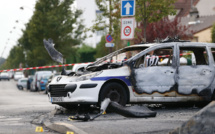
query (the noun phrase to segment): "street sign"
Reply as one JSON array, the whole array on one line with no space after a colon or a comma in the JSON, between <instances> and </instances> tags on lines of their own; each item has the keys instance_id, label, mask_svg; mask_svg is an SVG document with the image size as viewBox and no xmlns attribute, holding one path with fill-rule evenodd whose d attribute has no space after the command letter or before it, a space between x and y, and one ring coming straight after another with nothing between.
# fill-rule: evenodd
<instances>
[{"instance_id":1,"label":"street sign","mask_svg":"<svg viewBox=\"0 0 215 134\"><path fill-rule=\"evenodd\" d=\"M105 46L108 47L114 47L114 43L106 43Z\"/></svg>"},{"instance_id":2,"label":"street sign","mask_svg":"<svg viewBox=\"0 0 215 134\"><path fill-rule=\"evenodd\" d=\"M121 16L134 16L135 14L135 0L121 0Z\"/></svg>"},{"instance_id":3,"label":"street sign","mask_svg":"<svg viewBox=\"0 0 215 134\"><path fill-rule=\"evenodd\" d=\"M124 40L130 40L134 38L134 29L135 19L133 18L121 18L121 39Z\"/></svg>"},{"instance_id":4,"label":"street sign","mask_svg":"<svg viewBox=\"0 0 215 134\"><path fill-rule=\"evenodd\" d=\"M107 35L106 38L106 42L111 43L113 40L114 39L110 36L112 35Z\"/></svg>"}]
</instances>

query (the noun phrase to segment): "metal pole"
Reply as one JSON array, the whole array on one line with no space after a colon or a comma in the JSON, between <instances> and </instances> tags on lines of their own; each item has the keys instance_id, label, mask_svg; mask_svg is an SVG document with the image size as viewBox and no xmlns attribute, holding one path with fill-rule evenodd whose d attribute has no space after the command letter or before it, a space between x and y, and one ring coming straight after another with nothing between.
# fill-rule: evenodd
<instances>
[{"instance_id":1,"label":"metal pole","mask_svg":"<svg viewBox=\"0 0 215 134\"><path fill-rule=\"evenodd\" d=\"M111 8L112 0L109 0L109 8L110 12L109 23L109 33L111 36L112 30L112 17ZM109 53L112 53L112 47L109 48Z\"/></svg>"},{"instance_id":2,"label":"metal pole","mask_svg":"<svg viewBox=\"0 0 215 134\"><path fill-rule=\"evenodd\" d=\"M146 35L146 7L145 0L144 1L144 42L148 41L147 40Z\"/></svg>"}]
</instances>

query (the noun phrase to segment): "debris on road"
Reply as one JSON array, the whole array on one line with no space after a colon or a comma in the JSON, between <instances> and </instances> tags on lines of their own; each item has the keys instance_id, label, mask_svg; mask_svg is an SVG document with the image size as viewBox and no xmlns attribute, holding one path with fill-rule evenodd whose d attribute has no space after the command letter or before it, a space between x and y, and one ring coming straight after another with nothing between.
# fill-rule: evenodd
<instances>
[{"instance_id":1,"label":"debris on road","mask_svg":"<svg viewBox=\"0 0 215 134\"><path fill-rule=\"evenodd\" d=\"M87 121L91 121L103 114L106 110L108 107L108 111L109 110L116 113L126 117L145 118L143 117L155 117L157 112L149 110L147 107L141 106L128 106L130 107L123 106L116 102L111 101L109 98L106 98L103 102L102 100L100 111L96 116L92 117L90 117L89 113L83 115L69 116L68 120L78 120Z\"/></svg>"}]
</instances>

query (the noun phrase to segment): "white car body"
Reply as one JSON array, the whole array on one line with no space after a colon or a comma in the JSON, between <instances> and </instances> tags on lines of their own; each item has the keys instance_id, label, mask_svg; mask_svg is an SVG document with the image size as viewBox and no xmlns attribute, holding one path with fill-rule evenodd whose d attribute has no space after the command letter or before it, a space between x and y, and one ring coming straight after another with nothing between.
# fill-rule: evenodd
<instances>
[{"instance_id":1,"label":"white car body","mask_svg":"<svg viewBox=\"0 0 215 134\"><path fill-rule=\"evenodd\" d=\"M22 78L24 78L24 76L23 72L15 72L14 76L14 80L17 81Z\"/></svg>"},{"instance_id":2,"label":"white car body","mask_svg":"<svg viewBox=\"0 0 215 134\"><path fill-rule=\"evenodd\" d=\"M66 97L60 98L64 101L63 102L82 103L86 103L84 102L91 103L97 103L98 101L99 92L102 86L106 81L102 79L112 79L116 78L117 79L119 78L126 79L127 76L129 76L129 71L128 67L124 66L125 67L109 70L104 70L100 72L97 72L99 75L91 79L86 80L82 81L76 81L78 77L64 76L57 76L54 78L53 79L50 84L53 85L60 85L67 84L71 85L76 84L77 86L76 90L72 93L70 93L66 94ZM95 88L82 88L80 87L86 84L97 84ZM54 103L55 99L58 102L59 97L50 97L50 101ZM50 92L49 95L50 96L51 96ZM59 79L61 80L58 80ZM130 86L129 87L130 89Z\"/></svg>"},{"instance_id":3,"label":"white car body","mask_svg":"<svg viewBox=\"0 0 215 134\"><path fill-rule=\"evenodd\" d=\"M9 80L10 80L9 74L6 72L2 72L0 75L0 80L4 79Z\"/></svg>"},{"instance_id":4,"label":"white car body","mask_svg":"<svg viewBox=\"0 0 215 134\"><path fill-rule=\"evenodd\" d=\"M28 78L20 78L17 83L17 87L18 89L22 89L27 88L27 84Z\"/></svg>"}]
</instances>

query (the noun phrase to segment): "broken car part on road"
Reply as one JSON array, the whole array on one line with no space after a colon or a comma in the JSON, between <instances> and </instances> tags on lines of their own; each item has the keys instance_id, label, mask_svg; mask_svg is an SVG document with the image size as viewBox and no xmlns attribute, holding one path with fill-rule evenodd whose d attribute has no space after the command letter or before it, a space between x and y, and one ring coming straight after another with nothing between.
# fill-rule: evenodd
<instances>
[{"instance_id":1,"label":"broken car part on road","mask_svg":"<svg viewBox=\"0 0 215 134\"><path fill-rule=\"evenodd\" d=\"M78 120L87 121L91 121L100 116L104 112L105 112L107 108L111 111L126 117L144 118L147 117L154 117L156 116L156 112L150 110L146 107L142 106L132 106L128 107L124 106L121 105L116 102L111 101L109 98L107 98L102 101L100 109L100 113L93 117L89 117L91 116L88 114L72 116L69 116L69 119L72 120Z\"/></svg>"}]
</instances>

